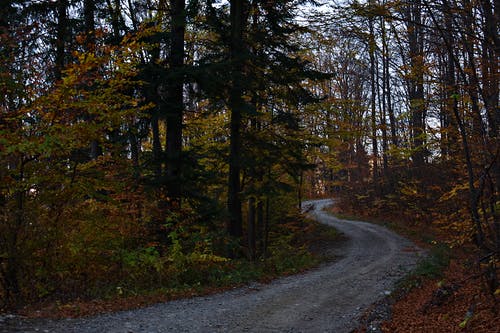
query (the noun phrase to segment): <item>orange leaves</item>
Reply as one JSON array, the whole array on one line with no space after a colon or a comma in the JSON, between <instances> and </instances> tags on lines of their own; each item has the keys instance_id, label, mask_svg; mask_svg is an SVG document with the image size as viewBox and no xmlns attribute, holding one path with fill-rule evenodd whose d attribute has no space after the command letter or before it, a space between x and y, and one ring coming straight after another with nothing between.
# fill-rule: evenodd
<instances>
[{"instance_id":1,"label":"orange leaves","mask_svg":"<svg viewBox=\"0 0 500 333\"><path fill-rule=\"evenodd\" d=\"M474 269L469 269L462 264L467 258L461 253L457 259L452 260L450 267L446 271L444 280L447 285L457 284L459 288L451 293L447 299L441 304L432 306L426 311L421 311L432 298L441 283L434 280L425 281L421 287L413 289L410 294L397 302L393 308L393 316L390 323L384 323L383 332L493 332L497 332L500 324L500 317L490 310L494 307L493 300L481 291L481 285L478 280L470 277L475 273Z\"/></svg>"}]
</instances>

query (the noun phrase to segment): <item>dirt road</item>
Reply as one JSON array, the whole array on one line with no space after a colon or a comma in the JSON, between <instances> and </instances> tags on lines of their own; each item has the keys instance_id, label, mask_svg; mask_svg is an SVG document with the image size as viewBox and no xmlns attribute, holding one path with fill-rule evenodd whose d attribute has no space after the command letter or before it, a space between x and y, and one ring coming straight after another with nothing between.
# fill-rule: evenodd
<instances>
[{"instance_id":1,"label":"dirt road","mask_svg":"<svg viewBox=\"0 0 500 333\"><path fill-rule=\"evenodd\" d=\"M251 286L215 295L182 300L156 305L142 309L103 315L97 317L56 321L41 320L33 321L3 318L0 322L0 332L89 332L123 333L188 332L349 332L358 325L358 317L368 306L384 296L405 273L414 266L418 258L418 251L411 242L380 226L363 222L342 220L335 218L323 211L324 206L331 204L331 200L316 200L305 204L313 205L310 214L319 221L336 228L347 236L348 240L334 250L339 259L334 262L303 274L279 279L267 285L256 284Z\"/></svg>"}]
</instances>

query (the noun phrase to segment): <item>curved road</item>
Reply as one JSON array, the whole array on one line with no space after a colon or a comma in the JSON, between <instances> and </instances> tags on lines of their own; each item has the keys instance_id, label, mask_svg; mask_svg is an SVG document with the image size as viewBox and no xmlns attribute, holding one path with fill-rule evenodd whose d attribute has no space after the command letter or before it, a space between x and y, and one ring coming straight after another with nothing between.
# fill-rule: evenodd
<instances>
[{"instance_id":1,"label":"curved road","mask_svg":"<svg viewBox=\"0 0 500 333\"><path fill-rule=\"evenodd\" d=\"M0 332L73 332L140 333L171 332L337 332L349 332L358 326L358 318L369 305L382 298L407 271L414 267L420 251L409 241L380 226L358 221L349 221L337 219L323 211L324 207L332 203L332 200L318 200L305 203L311 207L311 215L319 221L336 228L349 238L338 248L334 250L339 259L334 262L303 274L283 278L266 285L257 284L247 287L211 296L180 300L156 305L141 309L101 315L96 317L53 321L47 320L1 319L0 324Z\"/></svg>"}]
</instances>

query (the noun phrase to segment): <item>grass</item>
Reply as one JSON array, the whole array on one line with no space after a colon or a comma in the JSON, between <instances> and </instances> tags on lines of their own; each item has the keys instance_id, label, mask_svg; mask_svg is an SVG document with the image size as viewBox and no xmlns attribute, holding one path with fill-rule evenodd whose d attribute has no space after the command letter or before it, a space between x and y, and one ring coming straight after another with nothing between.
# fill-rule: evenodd
<instances>
[{"instance_id":1,"label":"grass","mask_svg":"<svg viewBox=\"0 0 500 333\"><path fill-rule=\"evenodd\" d=\"M424 280L441 278L449 264L451 259L451 252L449 247L444 244L437 244L430 249L428 256L420 260L415 269L402 280L398 285L396 289L400 293L405 293L411 291L413 288L420 287Z\"/></svg>"}]
</instances>

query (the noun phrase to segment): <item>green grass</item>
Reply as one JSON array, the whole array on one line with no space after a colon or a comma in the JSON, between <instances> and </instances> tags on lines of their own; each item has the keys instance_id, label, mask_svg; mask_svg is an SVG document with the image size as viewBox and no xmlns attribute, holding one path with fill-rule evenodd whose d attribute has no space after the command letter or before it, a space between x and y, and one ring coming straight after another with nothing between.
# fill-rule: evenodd
<instances>
[{"instance_id":1,"label":"green grass","mask_svg":"<svg viewBox=\"0 0 500 333\"><path fill-rule=\"evenodd\" d=\"M449 265L451 254L449 247L444 244L438 244L430 249L428 256L420 260L415 269L404 279L398 284L397 289L406 292L416 287L419 287L425 279L434 279L442 277L445 268Z\"/></svg>"}]
</instances>

